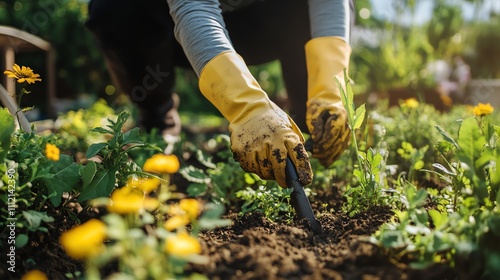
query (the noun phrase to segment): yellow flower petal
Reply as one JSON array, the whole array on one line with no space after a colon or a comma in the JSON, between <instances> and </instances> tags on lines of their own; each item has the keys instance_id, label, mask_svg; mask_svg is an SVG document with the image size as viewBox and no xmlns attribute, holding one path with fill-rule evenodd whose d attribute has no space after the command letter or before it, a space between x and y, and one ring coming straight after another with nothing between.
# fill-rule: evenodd
<instances>
[{"instance_id":1,"label":"yellow flower petal","mask_svg":"<svg viewBox=\"0 0 500 280\"><path fill-rule=\"evenodd\" d=\"M157 209L158 208L160 204L158 200L154 198L146 197L144 200L143 205L144 209L145 209L149 211L153 211Z\"/></svg>"},{"instance_id":2,"label":"yellow flower petal","mask_svg":"<svg viewBox=\"0 0 500 280\"><path fill-rule=\"evenodd\" d=\"M403 104L405 104L403 105L409 108L417 108L419 106L419 102L414 98L409 98L405 100Z\"/></svg>"},{"instance_id":3,"label":"yellow flower petal","mask_svg":"<svg viewBox=\"0 0 500 280\"><path fill-rule=\"evenodd\" d=\"M144 171L148 172L164 174L172 174L178 171L180 164L178 158L174 155L157 154L147 160L146 161L143 168Z\"/></svg>"},{"instance_id":4,"label":"yellow flower petal","mask_svg":"<svg viewBox=\"0 0 500 280\"><path fill-rule=\"evenodd\" d=\"M155 199L143 196L145 195L142 192L127 185L123 188L117 189L111 194L110 200L107 206L108 211L116 213L121 214L137 213L143 209L151 211L155 209L159 206L159 202Z\"/></svg>"},{"instance_id":5,"label":"yellow flower petal","mask_svg":"<svg viewBox=\"0 0 500 280\"><path fill-rule=\"evenodd\" d=\"M52 144L48 143L46 144L45 153L46 157L50 160L54 161L58 161L60 158L60 151L58 147Z\"/></svg>"},{"instance_id":6,"label":"yellow flower petal","mask_svg":"<svg viewBox=\"0 0 500 280\"><path fill-rule=\"evenodd\" d=\"M76 259L84 259L99 253L102 248L102 244L106 236L106 225L101 221L96 219L92 219L87 222L63 233L60 238L61 245L69 256Z\"/></svg>"},{"instance_id":7,"label":"yellow flower petal","mask_svg":"<svg viewBox=\"0 0 500 280\"><path fill-rule=\"evenodd\" d=\"M39 270L35 269L28 272L22 276L21 280L48 280L48 279L47 275L43 272Z\"/></svg>"},{"instance_id":8,"label":"yellow flower petal","mask_svg":"<svg viewBox=\"0 0 500 280\"><path fill-rule=\"evenodd\" d=\"M157 189L160 184L160 180L159 179L154 177L150 178L138 178L134 176L135 177L130 177L127 182L127 186L133 187L141 190L145 193L147 194Z\"/></svg>"},{"instance_id":9,"label":"yellow flower petal","mask_svg":"<svg viewBox=\"0 0 500 280\"><path fill-rule=\"evenodd\" d=\"M180 208L188 215L190 219L196 219L198 215L200 206L199 205L198 201L195 199L189 198L191 199L182 199L179 203Z\"/></svg>"},{"instance_id":10,"label":"yellow flower petal","mask_svg":"<svg viewBox=\"0 0 500 280\"><path fill-rule=\"evenodd\" d=\"M184 215L185 213L185 211L181 209L179 205L177 204L171 204L169 207L167 212L168 214L173 216L178 215Z\"/></svg>"},{"instance_id":11,"label":"yellow flower petal","mask_svg":"<svg viewBox=\"0 0 500 280\"><path fill-rule=\"evenodd\" d=\"M16 79L18 83L22 83L26 82L30 84L39 81L41 81L40 76L39 74L35 74L31 68L25 66L19 67L19 65L15 64L14 63L13 70L5 70L4 73L8 78L12 78Z\"/></svg>"},{"instance_id":12,"label":"yellow flower petal","mask_svg":"<svg viewBox=\"0 0 500 280\"><path fill-rule=\"evenodd\" d=\"M186 226L190 221L188 216L182 215L178 215L170 218L164 223L164 227L169 231L172 231L184 226Z\"/></svg>"},{"instance_id":13,"label":"yellow flower petal","mask_svg":"<svg viewBox=\"0 0 500 280\"><path fill-rule=\"evenodd\" d=\"M479 103L478 105L473 108L473 114L476 116L483 116L491 114L494 110L494 108L488 102L487 104Z\"/></svg>"},{"instance_id":14,"label":"yellow flower petal","mask_svg":"<svg viewBox=\"0 0 500 280\"><path fill-rule=\"evenodd\" d=\"M173 236L167 238L165 245L165 251L169 254L184 257L195 254L201 254L201 246L198 240L187 233L181 232Z\"/></svg>"},{"instance_id":15,"label":"yellow flower petal","mask_svg":"<svg viewBox=\"0 0 500 280\"><path fill-rule=\"evenodd\" d=\"M143 208L144 204L144 195L139 192L127 187L122 187L124 188L117 189L112 193L109 204L107 206L108 211L120 214L137 213Z\"/></svg>"}]
</instances>

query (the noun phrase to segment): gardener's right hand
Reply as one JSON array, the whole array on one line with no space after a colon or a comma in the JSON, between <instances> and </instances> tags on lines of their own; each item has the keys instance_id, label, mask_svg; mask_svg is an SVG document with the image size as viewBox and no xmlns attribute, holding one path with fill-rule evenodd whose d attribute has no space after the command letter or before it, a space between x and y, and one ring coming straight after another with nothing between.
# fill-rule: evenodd
<instances>
[{"instance_id":1,"label":"gardener's right hand","mask_svg":"<svg viewBox=\"0 0 500 280\"><path fill-rule=\"evenodd\" d=\"M309 184L312 180L313 175L307 153L303 145L304 140L300 131L291 118L269 99L267 95L260 87L249 71L242 58L234 52L224 52L209 61L200 74L200 90L219 110L230 122L229 129L231 133L231 148L235 158L245 171L255 173L263 179L275 179L281 187L286 187L286 177L285 172L286 158L290 157L296 168L299 176L299 181L304 185Z\"/></svg>"},{"instance_id":2,"label":"gardener's right hand","mask_svg":"<svg viewBox=\"0 0 500 280\"><path fill-rule=\"evenodd\" d=\"M280 186L286 187L286 177L285 173L286 159L289 156L293 161L298 173L300 182L304 185L310 184L312 177L312 173L308 155L303 145L304 140L300 131L296 125L285 112L269 101L264 108L258 108L255 112L241 120L234 121L230 124L231 138L231 149L233 152L235 160L237 160L245 171L258 174L263 179L276 179Z\"/></svg>"}]
</instances>

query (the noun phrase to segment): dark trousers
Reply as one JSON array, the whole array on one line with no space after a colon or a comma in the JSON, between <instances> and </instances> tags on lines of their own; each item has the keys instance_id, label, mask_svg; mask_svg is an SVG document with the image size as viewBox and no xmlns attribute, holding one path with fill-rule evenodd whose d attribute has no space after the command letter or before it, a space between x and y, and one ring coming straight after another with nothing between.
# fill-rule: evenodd
<instances>
[{"instance_id":1,"label":"dark trousers","mask_svg":"<svg viewBox=\"0 0 500 280\"><path fill-rule=\"evenodd\" d=\"M181 47L176 40L173 33L174 24L169 14L168 6L165 0L150 0L146 1L128 0L92 0L89 5L89 18L87 25L95 35L105 56L108 68L114 81L120 89L128 94L139 107L145 120L150 122L145 126L159 127L163 115L174 105L171 96L174 85L174 67L190 67ZM305 121L307 94L307 73L304 49L305 43L311 39L307 0L266 0L253 3L243 7L233 7L228 4L222 4L223 16L233 46L249 65L255 65L278 59L281 63L284 82L290 102L290 114L302 131L307 132Z\"/></svg>"}]
</instances>

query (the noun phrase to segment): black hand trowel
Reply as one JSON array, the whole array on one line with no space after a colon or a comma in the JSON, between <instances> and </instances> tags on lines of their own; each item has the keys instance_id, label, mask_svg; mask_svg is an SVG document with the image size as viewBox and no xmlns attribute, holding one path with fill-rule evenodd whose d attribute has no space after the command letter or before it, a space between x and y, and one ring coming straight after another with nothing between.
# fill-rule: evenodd
<instances>
[{"instance_id":1,"label":"black hand trowel","mask_svg":"<svg viewBox=\"0 0 500 280\"><path fill-rule=\"evenodd\" d=\"M309 201L305 193L302 185L299 181L296 169L292 161L287 157L286 170L286 177L287 187L294 189L291 195L291 203L295 210L299 219L307 218L311 226L312 230L314 234L322 234L323 232L322 227L318 220L316 219Z\"/></svg>"}]
</instances>

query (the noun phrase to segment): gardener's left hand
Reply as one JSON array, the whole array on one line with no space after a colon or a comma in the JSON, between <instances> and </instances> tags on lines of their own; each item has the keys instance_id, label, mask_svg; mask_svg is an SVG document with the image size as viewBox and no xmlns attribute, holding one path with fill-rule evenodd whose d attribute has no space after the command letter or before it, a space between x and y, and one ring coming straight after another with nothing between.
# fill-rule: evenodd
<instances>
[{"instance_id":1,"label":"gardener's left hand","mask_svg":"<svg viewBox=\"0 0 500 280\"><path fill-rule=\"evenodd\" d=\"M313 149L312 151L313 157L318 158L321 164L326 167L330 166L342 153L347 148L349 140L350 132L347 121L347 114L341 102L334 103L330 103L329 100L315 99L308 102L306 121L310 131L313 142Z\"/></svg>"}]
</instances>

